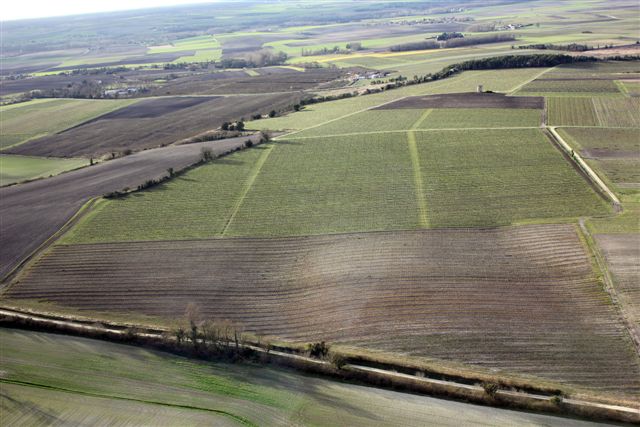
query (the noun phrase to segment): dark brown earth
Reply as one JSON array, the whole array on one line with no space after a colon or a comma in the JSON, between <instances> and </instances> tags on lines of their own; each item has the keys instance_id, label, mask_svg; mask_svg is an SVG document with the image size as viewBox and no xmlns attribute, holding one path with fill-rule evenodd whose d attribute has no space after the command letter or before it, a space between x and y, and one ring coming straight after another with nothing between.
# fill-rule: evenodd
<instances>
[{"instance_id":1,"label":"dark brown earth","mask_svg":"<svg viewBox=\"0 0 640 427\"><path fill-rule=\"evenodd\" d=\"M375 109L411 109L434 108L497 108L520 109L544 109L544 97L514 96L507 96L503 94L491 93L457 93L455 94L449 94L422 96L416 96L404 98L392 103L386 104Z\"/></svg>"},{"instance_id":2,"label":"dark brown earth","mask_svg":"<svg viewBox=\"0 0 640 427\"><path fill-rule=\"evenodd\" d=\"M298 101L302 94L288 94L252 95L227 98L219 97L168 97L141 101L141 107L136 104L94 119L89 122L58 134L32 140L5 151L3 153L39 156L68 157L96 157L118 155L126 150L137 151L171 144L177 141L217 128L224 122L247 118L256 113L266 114L273 109L277 110L288 107Z\"/></svg>"},{"instance_id":3,"label":"dark brown earth","mask_svg":"<svg viewBox=\"0 0 640 427\"><path fill-rule=\"evenodd\" d=\"M253 238L116 243L56 246L36 263L4 296L49 302L89 314L93 312L159 316L170 321L182 317L189 302L198 304L205 318L238 322L252 332L298 342L327 341L410 355L461 362L610 391L640 392L640 366L616 311L593 272L592 267L573 225L535 225L494 229L425 230L262 239Z\"/></svg>"},{"instance_id":4,"label":"dark brown earth","mask_svg":"<svg viewBox=\"0 0 640 427\"><path fill-rule=\"evenodd\" d=\"M640 160L640 152L636 151L618 151L606 149L585 149L580 151L584 158L607 159L636 159Z\"/></svg>"},{"instance_id":5,"label":"dark brown earth","mask_svg":"<svg viewBox=\"0 0 640 427\"><path fill-rule=\"evenodd\" d=\"M219 154L243 145L247 137L161 148L142 152L66 173L50 178L29 183L0 188L0 278L2 278L47 239L61 228L78 210L90 198L98 196L127 187L134 188L150 179L155 179L165 176L167 168L181 169L200 160L202 147L211 147L214 154Z\"/></svg>"}]
</instances>

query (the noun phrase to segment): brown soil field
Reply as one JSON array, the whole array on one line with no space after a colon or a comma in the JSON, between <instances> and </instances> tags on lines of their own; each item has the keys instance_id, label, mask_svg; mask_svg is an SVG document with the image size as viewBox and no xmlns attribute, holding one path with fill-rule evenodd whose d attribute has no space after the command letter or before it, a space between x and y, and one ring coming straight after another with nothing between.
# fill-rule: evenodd
<instances>
[{"instance_id":1,"label":"brown soil field","mask_svg":"<svg viewBox=\"0 0 640 427\"><path fill-rule=\"evenodd\" d=\"M595 236L598 245L602 250L613 275L614 285L621 303L628 314L636 331L636 335L640 337L640 234L600 234Z\"/></svg>"},{"instance_id":2,"label":"brown soil field","mask_svg":"<svg viewBox=\"0 0 640 427\"><path fill-rule=\"evenodd\" d=\"M252 77L247 75L237 78L215 79L216 75L212 73L191 76L175 79L152 91L152 95L180 95L199 94L204 95L227 94L236 94L288 92L306 90L315 88L322 84L340 78L347 71L336 69L319 69L302 72L288 69L277 68L262 68L256 69L261 75Z\"/></svg>"},{"instance_id":3,"label":"brown soil field","mask_svg":"<svg viewBox=\"0 0 640 427\"><path fill-rule=\"evenodd\" d=\"M10 94L28 92L34 90L42 90L61 89L69 85L81 83L83 80L96 81L100 80L106 85L118 82L117 76L102 73L95 75L75 75L71 76L63 75L52 75L36 77L31 77L13 80L0 80L0 96L4 96Z\"/></svg>"},{"instance_id":4,"label":"brown soil field","mask_svg":"<svg viewBox=\"0 0 640 427\"><path fill-rule=\"evenodd\" d=\"M149 150L66 173L50 178L0 189L0 280L26 257L63 226L88 199L127 187L135 188L149 179L155 179L165 176L168 168L181 169L200 160L202 147L209 147L216 155L243 145L247 137L168 147Z\"/></svg>"},{"instance_id":5,"label":"brown soil field","mask_svg":"<svg viewBox=\"0 0 640 427\"><path fill-rule=\"evenodd\" d=\"M351 234L290 238L258 239L253 238L96 244L56 246L3 295L8 298L48 302L85 312L112 312L158 316L169 319L181 318L188 303L197 303L205 317L239 322L249 331L294 342L325 341L415 356L460 362L510 373L527 374L609 392L640 393L640 364L617 313L594 274L584 248L573 225L536 225L484 230L459 229Z\"/></svg>"},{"instance_id":6,"label":"brown soil field","mask_svg":"<svg viewBox=\"0 0 640 427\"><path fill-rule=\"evenodd\" d=\"M375 109L411 109L434 108L497 108L501 109L505 108L516 109L544 109L544 97L505 96L504 94L490 93L457 93L455 94L447 94L423 96L416 96L404 98L377 108Z\"/></svg>"},{"instance_id":7,"label":"brown soil field","mask_svg":"<svg viewBox=\"0 0 640 427\"><path fill-rule=\"evenodd\" d=\"M247 118L256 113L263 113L288 106L298 101L299 94L277 94L273 95L239 96L231 98L214 97L190 98L162 98L140 101L140 108L131 106L97 118L89 122L58 134L32 140L3 152L5 153L38 156L69 157L91 157L96 158L113 153L118 154L127 150L137 151L167 145L218 127L225 121L237 120L243 117Z\"/></svg>"}]
</instances>

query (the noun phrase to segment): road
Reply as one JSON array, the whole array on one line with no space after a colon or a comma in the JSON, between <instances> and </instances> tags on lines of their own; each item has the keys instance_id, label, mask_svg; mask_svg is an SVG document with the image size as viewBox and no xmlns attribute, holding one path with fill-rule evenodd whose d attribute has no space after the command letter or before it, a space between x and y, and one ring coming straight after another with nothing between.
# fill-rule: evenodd
<instances>
[{"instance_id":1,"label":"road","mask_svg":"<svg viewBox=\"0 0 640 427\"><path fill-rule=\"evenodd\" d=\"M248 136L230 139L152 149L62 174L54 177L8 187L0 188L0 278L5 279L8 274L52 235L65 225L89 199L127 187L134 188L150 179L157 179L166 175L169 167L177 171L201 159L203 147L209 147L215 156L243 145ZM255 142L260 138L257 134L251 137Z\"/></svg>"}]
</instances>

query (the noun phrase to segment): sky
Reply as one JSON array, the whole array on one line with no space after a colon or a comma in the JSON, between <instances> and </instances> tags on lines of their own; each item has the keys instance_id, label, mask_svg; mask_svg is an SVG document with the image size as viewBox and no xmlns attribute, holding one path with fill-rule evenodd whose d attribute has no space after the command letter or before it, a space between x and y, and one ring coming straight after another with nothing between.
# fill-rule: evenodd
<instances>
[{"instance_id":1,"label":"sky","mask_svg":"<svg viewBox=\"0 0 640 427\"><path fill-rule=\"evenodd\" d=\"M213 0L28 0L24 1L18 0L11 0L7 1L3 1L0 7L0 20L4 21L8 20L36 18L111 11L167 6L184 4L205 3L215 1Z\"/></svg>"}]
</instances>

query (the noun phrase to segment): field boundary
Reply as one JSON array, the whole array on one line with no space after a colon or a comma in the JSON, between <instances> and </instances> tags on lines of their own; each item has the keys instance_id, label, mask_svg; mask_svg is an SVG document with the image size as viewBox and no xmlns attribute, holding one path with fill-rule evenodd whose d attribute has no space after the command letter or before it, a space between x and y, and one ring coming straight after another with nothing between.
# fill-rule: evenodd
<instances>
[{"instance_id":1,"label":"field boundary","mask_svg":"<svg viewBox=\"0 0 640 427\"><path fill-rule=\"evenodd\" d=\"M526 85L537 79L548 72L556 68L557 66L558 65L551 67L550 67L542 71L538 74L524 82L517 85L509 91L506 92L510 94L511 94L516 92Z\"/></svg>"},{"instance_id":2,"label":"field boundary","mask_svg":"<svg viewBox=\"0 0 640 427\"><path fill-rule=\"evenodd\" d=\"M290 138L293 140L312 139L335 137L364 135L378 134L393 133L420 132L454 131L492 130L512 130L535 129L539 129L539 126L527 126L525 127L489 127L457 128L443 128L421 129L413 129L385 130L361 132L357 132L337 134L329 134L314 136L301 136Z\"/></svg>"},{"instance_id":3,"label":"field boundary","mask_svg":"<svg viewBox=\"0 0 640 427\"><path fill-rule=\"evenodd\" d=\"M253 185L263 166L274 148L274 145L266 145L264 151L260 156L256 162L245 182L242 192L238 198L224 227L219 236L224 237L227 232L229 227L240 209L246 197Z\"/></svg>"},{"instance_id":4,"label":"field boundary","mask_svg":"<svg viewBox=\"0 0 640 427\"><path fill-rule=\"evenodd\" d=\"M19 277L22 272L26 271L28 266L35 260L64 234L82 219L86 214L90 212L93 207L102 197L94 197L85 202L75 214L59 229L33 251L22 260L0 280L0 291L4 291L7 287L11 285L14 280L12 279Z\"/></svg>"},{"instance_id":5,"label":"field boundary","mask_svg":"<svg viewBox=\"0 0 640 427\"><path fill-rule=\"evenodd\" d=\"M554 140L558 142L558 144L565 154L567 154L580 169L586 174L589 179L613 204L615 210L619 212L623 209L620 201L617 197L607 186L593 170L583 159L578 153L574 151L571 147L559 134L556 130L556 126L547 127Z\"/></svg>"},{"instance_id":6,"label":"field boundary","mask_svg":"<svg viewBox=\"0 0 640 427\"><path fill-rule=\"evenodd\" d=\"M431 113L434 109L427 109L411 127L407 134L408 146L411 158L417 204L419 209L419 223L421 227L425 228L429 227L426 198L423 186L423 177L421 172L420 159L414 130L418 128Z\"/></svg>"},{"instance_id":7,"label":"field boundary","mask_svg":"<svg viewBox=\"0 0 640 427\"><path fill-rule=\"evenodd\" d=\"M462 400L478 404L595 419L640 423L640 409L635 407L569 398L558 394L541 391L515 391L508 388L499 387L495 392L488 393L483 385L466 382L457 382L453 377L433 378L416 374L402 373L403 366L388 369L372 366L362 365L366 360L359 360L360 364L345 364L339 367L332 362L294 353L285 347L265 348L252 343L240 344L229 343L260 355L266 363L275 363L301 371L349 381L355 381L379 387ZM38 313L0 306L0 320L6 325L20 328L100 339L158 349L166 349L168 337L165 330L147 329L131 325L114 328L112 324L81 322L62 316L50 317Z\"/></svg>"}]
</instances>

